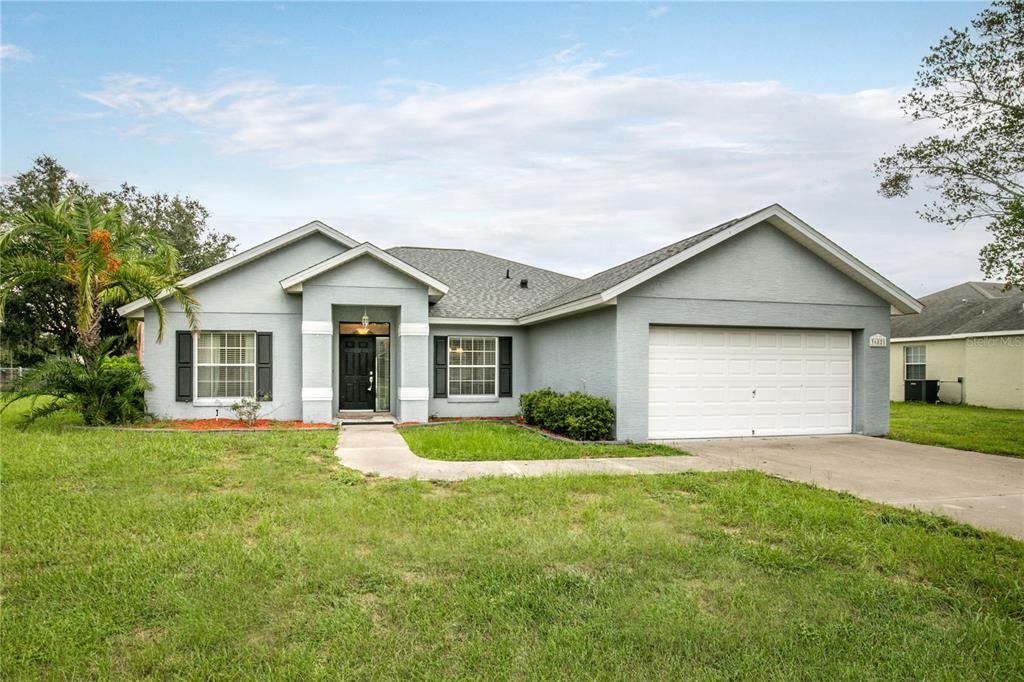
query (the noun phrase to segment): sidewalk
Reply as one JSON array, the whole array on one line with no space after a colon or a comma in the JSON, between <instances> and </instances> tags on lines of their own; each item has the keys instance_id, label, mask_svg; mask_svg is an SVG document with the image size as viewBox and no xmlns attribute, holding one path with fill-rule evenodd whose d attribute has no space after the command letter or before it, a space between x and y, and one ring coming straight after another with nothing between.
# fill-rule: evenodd
<instances>
[{"instance_id":1,"label":"sidewalk","mask_svg":"<svg viewBox=\"0 0 1024 682\"><path fill-rule=\"evenodd\" d=\"M721 466L703 458L682 455L678 456L544 460L455 462L426 459L414 454L394 427L390 425L361 425L345 427L339 436L337 451L341 464L364 473L390 477L453 481L485 476L535 476L564 473L606 473L610 474L671 473L696 470L701 471L720 470Z\"/></svg>"}]
</instances>

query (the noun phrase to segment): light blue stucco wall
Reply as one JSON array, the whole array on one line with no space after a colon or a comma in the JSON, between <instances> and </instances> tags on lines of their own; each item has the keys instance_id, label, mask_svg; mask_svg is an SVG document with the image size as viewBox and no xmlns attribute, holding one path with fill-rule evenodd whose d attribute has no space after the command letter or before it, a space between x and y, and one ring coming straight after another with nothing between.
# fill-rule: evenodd
<instances>
[{"instance_id":1,"label":"light blue stucco wall","mask_svg":"<svg viewBox=\"0 0 1024 682\"><path fill-rule=\"evenodd\" d=\"M547 387L560 392L580 391L605 397L614 402L616 397L616 311L613 305L598 310L531 326L529 330L529 362L530 390Z\"/></svg>"},{"instance_id":2,"label":"light blue stucco wall","mask_svg":"<svg viewBox=\"0 0 1024 682\"><path fill-rule=\"evenodd\" d=\"M429 414L433 417L498 417L513 416L519 413L519 395L530 386L528 360L528 333L526 328L503 326L472 326L439 324L433 323L430 327L430 338L428 346L428 371L430 395ZM435 336L487 336L494 337L507 336L512 337L513 373L513 396L483 399L473 398L434 398L433 354Z\"/></svg>"},{"instance_id":3,"label":"light blue stucco wall","mask_svg":"<svg viewBox=\"0 0 1024 682\"><path fill-rule=\"evenodd\" d=\"M889 336L890 305L766 223L750 230L618 297L616 330L617 438L644 441L648 432L648 337L651 324L680 325L829 329L853 330L853 431L877 436L888 432L888 349L867 347L867 337L877 333Z\"/></svg>"},{"instance_id":4,"label":"light blue stucco wall","mask_svg":"<svg viewBox=\"0 0 1024 682\"><path fill-rule=\"evenodd\" d=\"M278 280L346 250L343 245L316 232L281 249L194 287L192 292L200 304L199 327L207 330L268 331L273 333L273 401L263 404L265 415L277 419L297 419L302 417L300 360L302 343L301 332L302 298L284 293ZM158 323L153 307L145 309L143 367L155 387L146 394L147 409L156 416L174 418L208 418L216 416L232 417L226 408L175 401L175 331L189 329L177 302L168 299L165 303L167 318L163 342L157 343Z\"/></svg>"}]
</instances>

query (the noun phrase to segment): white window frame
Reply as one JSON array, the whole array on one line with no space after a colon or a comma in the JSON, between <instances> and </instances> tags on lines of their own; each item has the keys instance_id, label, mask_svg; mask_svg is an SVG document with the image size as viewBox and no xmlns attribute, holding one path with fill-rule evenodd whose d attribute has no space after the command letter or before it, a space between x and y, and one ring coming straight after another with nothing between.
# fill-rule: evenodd
<instances>
[{"instance_id":1,"label":"white window frame","mask_svg":"<svg viewBox=\"0 0 1024 682\"><path fill-rule=\"evenodd\" d=\"M448 402L497 402L499 389L498 371L499 359L498 337L485 335L462 334L464 335L450 335L447 342L446 353L447 369L446 385ZM452 367L463 368L494 368L494 392L489 394L469 395L453 395L451 388L452 382ZM494 365L453 365L451 361L452 355L452 339L488 339L494 342Z\"/></svg>"},{"instance_id":2,"label":"white window frame","mask_svg":"<svg viewBox=\"0 0 1024 682\"><path fill-rule=\"evenodd\" d=\"M257 347L256 330L235 330L214 329L193 332L193 405L204 406L227 407L244 398L256 398L257 386ZM198 382L199 370L200 366L207 367L232 366L245 367L249 366L253 367L253 391L251 395L227 397L198 397ZM227 333L248 334L253 337L253 363L200 363L198 341L202 333Z\"/></svg>"},{"instance_id":3,"label":"white window frame","mask_svg":"<svg viewBox=\"0 0 1024 682\"><path fill-rule=\"evenodd\" d=\"M927 354L925 345L909 345L904 347L903 353L904 375L904 380L921 381L925 380L927 364ZM920 366L925 369L921 379L909 379L907 370L911 366ZM921 352L921 362L909 362L908 357L911 350L917 350L919 348Z\"/></svg>"}]
</instances>

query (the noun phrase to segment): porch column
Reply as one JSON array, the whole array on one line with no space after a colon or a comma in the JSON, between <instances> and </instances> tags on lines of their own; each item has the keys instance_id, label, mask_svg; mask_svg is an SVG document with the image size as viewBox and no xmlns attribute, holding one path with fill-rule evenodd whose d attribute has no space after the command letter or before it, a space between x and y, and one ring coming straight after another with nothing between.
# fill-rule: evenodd
<instances>
[{"instance_id":1,"label":"porch column","mask_svg":"<svg viewBox=\"0 0 1024 682\"><path fill-rule=\"evenodd\" d=\"M333 417L332 356L332 336L334 329L331 319L331 305L318 305L304 296L303 304L302 337L302 385L301 394L303 422L331 422Z\"/></svg>"},{"instance_id":2,"label":"porch column","mask_svg":"<svg viewBox=\"0 0 1024 682\"><path fill-rule=\"evenodd\" d=\"M428 421L430 355L429 350L429 326L418 308L413 309L403 305L401 309L400 322L398 331L400 347L400 367L398 391L398 419L403 422L424 422Z\"/></svg>"}]
</instances>

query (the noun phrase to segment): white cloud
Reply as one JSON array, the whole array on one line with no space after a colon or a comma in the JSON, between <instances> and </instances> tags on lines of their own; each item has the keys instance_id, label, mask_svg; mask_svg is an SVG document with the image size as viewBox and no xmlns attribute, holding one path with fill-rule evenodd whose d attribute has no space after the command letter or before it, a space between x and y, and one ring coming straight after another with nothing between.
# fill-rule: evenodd
<instances>
[{"instance_id":1,"label":"white cloud","mask_svg":"<svg viewBox=\"0 0 1024 682\"><path fill-rule=\"evenodd\" d=\"M25 49L9 43L0 45L0 61L30 61L33 55Z\"/></svg>"},{"instance_id":2,"label":"white cloud","mask_svg":"<svg viewBox=\"0 0 1024 682\"><path fill-rule=\"evenodd\" d=\"M554 61L561 64L569 63L574 61L578 58L581 51L586 45L586 43L578 42L570 47L555 53L553 56Z\"/></svg>"},{"instance_id":3,"label":"white cloud","mask_svg":"<svg viewBox=\"0 0 1024 682\"><path fill-rule=\"evenodd\" d=\"M313 85L288 85L264 78L222 78L199 90L150 77L123 75L111 77L85 97L138 124L184 125L200 133L222 154L256 154L321 184L310 203L280 208L332 219L344 230L383 245L406 243L467 246L581 275L593 272L729 218L775 202L782 203L886 275L917 293L976 276L976 252L984 237L975 231L951 232L919 222L913 214L914 202L881 199L871 174L872 163L880 154L921 133L901 118L896 90L870 90L845 94L804 93L775 82L719 82L633 73L604 74L593 64L557 66L510 81L460 89L424 84L385 83L376 99L352 102L331 89ZM274 223L260 237L287 227Z\"/></svg>"},{"instance_id":4,"label":"white cloud","mask_svg":"<svg viewBox=\"0 0 1024 682\"><path fill-rule=\"evenodd\" d=\"M649 9L647 12L648 17L653 18L658 18L668 13L670 8L666 4L662 4Z\"/></svg>"}]
</instances>

